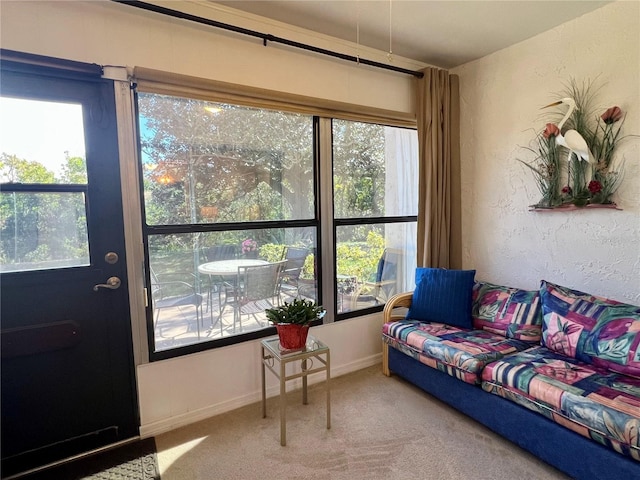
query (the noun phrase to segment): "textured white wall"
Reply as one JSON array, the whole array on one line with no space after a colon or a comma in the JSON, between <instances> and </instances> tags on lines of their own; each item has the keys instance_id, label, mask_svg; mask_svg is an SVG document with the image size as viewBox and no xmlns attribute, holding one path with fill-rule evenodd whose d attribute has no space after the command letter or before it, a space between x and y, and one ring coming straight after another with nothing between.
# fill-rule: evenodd
<instances>
[{"instance_id":1,"label":"textured white wall","mask_svg":"<svg viewBox=\"0 0 640 480\"><path fill-rule=\"evenodd\" d=\"M625 159L625 179L614 199L624 211L597 210L566 212L528 212L528 205L536 203L540 197L533 176L515 159L532 160L534 156L524 148L546 124L539 108L552 102L572 77L581 82L589 79L603 85L596 99L602 109L618 104L628 114L622 131L627 134L640 134L640 2L614 3L516 45L455 69L461 80L461 142L463 206L463 261L465 268L477 268L477 278L524 288L537 288L541 279L640 305L640 138L629 139L618 149L618 158Z\"/></svg>"}]
</instances>

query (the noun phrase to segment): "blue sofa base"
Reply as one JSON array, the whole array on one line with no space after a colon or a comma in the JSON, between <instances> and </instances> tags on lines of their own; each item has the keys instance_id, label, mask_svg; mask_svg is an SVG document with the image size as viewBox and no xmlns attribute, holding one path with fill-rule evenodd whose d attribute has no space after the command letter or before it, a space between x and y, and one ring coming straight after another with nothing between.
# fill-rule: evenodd
<instances>
[{"instance_id":1,"label":"blue sofa base","mask_svg":"<svg viewBox=\"0 0 640 480\"><path fill-rule=\"evenodd\" d=\"M541 415L503 398L486 392L478 386L469 384L429 367L389 346L388 353L390 370L430 394L448 404L551 465L575 479L591 480L596 479L603 480L640 479L640 463L596 443L552 421Z\"/></svg>"}]
</instances>

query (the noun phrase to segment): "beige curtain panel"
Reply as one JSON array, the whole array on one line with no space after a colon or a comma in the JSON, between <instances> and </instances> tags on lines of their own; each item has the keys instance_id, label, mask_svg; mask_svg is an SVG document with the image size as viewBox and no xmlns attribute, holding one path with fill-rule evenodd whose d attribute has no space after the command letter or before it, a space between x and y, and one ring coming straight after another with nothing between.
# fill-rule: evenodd
<instances>
[{"instance_id":1,"label":"beige curtain panel","mask_svg":"<svg viewBox=\"0 0 640 480\"><path fill-rule=\"evenodd\" d=\"M460 201L459 100L459 78L446 71L434 68L424 69L424 77L417 81L417 118L419 153L419 184L417 266L448 268L461 268Z\"/></svg>"}]
</instances>

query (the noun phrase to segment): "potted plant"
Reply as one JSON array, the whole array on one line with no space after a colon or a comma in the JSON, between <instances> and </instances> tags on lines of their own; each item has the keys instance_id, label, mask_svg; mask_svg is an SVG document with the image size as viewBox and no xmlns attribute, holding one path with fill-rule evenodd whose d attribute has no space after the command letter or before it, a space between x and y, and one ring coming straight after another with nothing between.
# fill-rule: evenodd
<instances>
[{"instance_id":1,"label":"potted plant","mask_svg":"<svg viewBox=\"0 0 640 480\"><path fill-rule=\"evenodd\" d=\"M289 350L301 349L305 346L310 324L314 321L323 317L326 312L323 307L309 300L295 299L291 303L285 302L283 305L265 310L266 315L269 322L275 325L280 341L281 348Z\"/></svg>"}]
</instances>

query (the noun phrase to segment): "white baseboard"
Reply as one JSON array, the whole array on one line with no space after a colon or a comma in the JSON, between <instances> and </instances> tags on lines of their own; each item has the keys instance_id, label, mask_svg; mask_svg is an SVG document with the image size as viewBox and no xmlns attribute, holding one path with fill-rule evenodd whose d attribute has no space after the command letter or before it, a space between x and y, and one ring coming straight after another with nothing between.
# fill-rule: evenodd
<instances>
[{"instance_id":1,"label":"white baseboard","mask_svg":"<svg viewBox=\"0 0 640 480\"><path fill-rule=\"evenodd\" d=\"M148 438L203 420L261 401L261 391L256 391L248 394L231 399L227 401L212 405L196 410L177 415L170 418L140 426L140 438ZM381 353L338 366L332 365L331 372L332 379L337 377L381 363ZM311 385L325 381L325 374L321 372L308 376L308 384ZM302 388L302 383L299 378L286 384L288 391ZM268 398L279 394L279 387L270 387L266 392Z\"/></svg>"}]
</instances>

